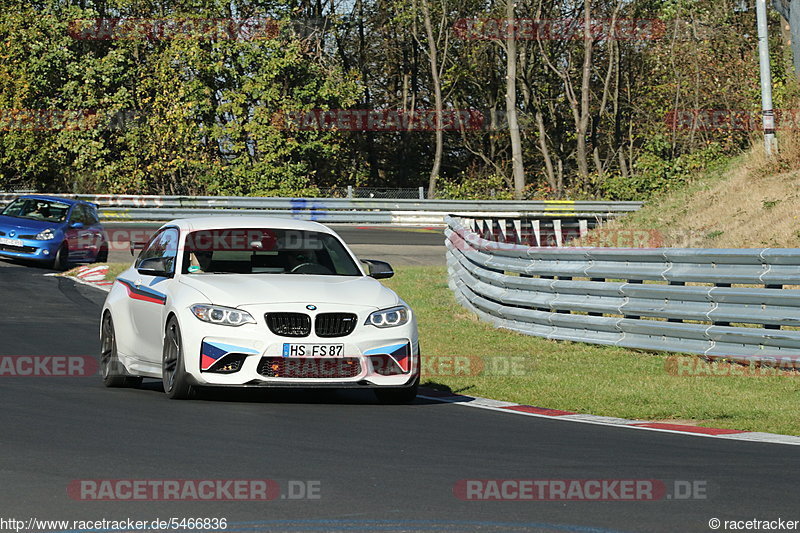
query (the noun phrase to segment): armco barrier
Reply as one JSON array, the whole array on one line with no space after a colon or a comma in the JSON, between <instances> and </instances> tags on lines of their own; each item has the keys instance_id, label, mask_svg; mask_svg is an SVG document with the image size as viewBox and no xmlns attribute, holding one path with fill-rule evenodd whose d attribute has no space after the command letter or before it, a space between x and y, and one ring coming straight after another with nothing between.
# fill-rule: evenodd
<instances>
[{"instance_id":1,"label":"armco barrier","mask_svg":"<svg viewBox=\"0 0 800 533\"><path fill-rule=\"evenodd\" d=\"M783 288L788 285L800 285L800 249L546 248L487 240L474 231L476 221L449 215L445 232L450 286L459 302L483 319L501 327L541 337L650 350L694 353L740 360L762 360L800 356L800 290Z\"/></svg>"},{"instance_id":2,"label":"armco barrier","mask_svg":"<svg viewBox=\"0 0 800 533\"><path fill-rule=\"evenodd\" d=\"M104 221L165 221L178 218L215 214L245 215L250 214L267 214L332 223L442 224L448 213L458 213L466 215L492 217L500 214L512 217L528 217L576 220L603 220L638 210L642 202L542 201L503 201L433 200L357 198L309 198L149 196L115 195L83 195L57 194L52 196L74 198L96 203L100 208L100 214ZM0 202L8 202L18 194L0 193Z\"/></svg>"}]
</instances>

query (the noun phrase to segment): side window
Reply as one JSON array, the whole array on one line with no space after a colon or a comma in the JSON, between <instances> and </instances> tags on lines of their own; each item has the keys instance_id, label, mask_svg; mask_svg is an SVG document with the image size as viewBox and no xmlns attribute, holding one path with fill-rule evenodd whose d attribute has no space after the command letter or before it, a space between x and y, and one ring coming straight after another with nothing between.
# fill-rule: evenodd
<instances>
[{"instance_id":1,"label":"side window","mask_svg":"<svg viewBox=\"0 0 800 533\"><path fill-rule=\"evenodd\" d=\"M86 226L90 225L83 207L81 204L75 204L72 209L70 217L70 224L75 223L82 223Z\"/></svg>"},{"instance_id":2,"label":"side window","mask_svg":"<svg viewBox=\"0 0 800 533\"><path fill-rule=\"evenodd\" d=\"M353 270L352 259L346 252L344 248L332 237L325 236L329 238L323 238L324 248L334 266L333 270L336 272L347 272Z\"/></svg>"},{"instance_id":3,"label":"side window","mask_svg":"<svg viewBox=\"0 0 800 533\"><path fill-rule=\"evenodd\" d=\"M95 208L89 205L83 204L81 206L84 212L84 215L86 220L85 225L95 225L99 224L99 220Z\"/></svg>"},{"instance_id":4,"label":"side window","mask_svg":"<svg viewBox=\"0 0 800 533\"><path fill-rule=\"evenodd\" d=\"M178 248L179 234L178 230L174 228L167 228L156 234L146 246L140 254L136 262L136 268L140 265L143 260L153 258L164 258L168 271L174 271Z\"/></svg>"}]
</instances>

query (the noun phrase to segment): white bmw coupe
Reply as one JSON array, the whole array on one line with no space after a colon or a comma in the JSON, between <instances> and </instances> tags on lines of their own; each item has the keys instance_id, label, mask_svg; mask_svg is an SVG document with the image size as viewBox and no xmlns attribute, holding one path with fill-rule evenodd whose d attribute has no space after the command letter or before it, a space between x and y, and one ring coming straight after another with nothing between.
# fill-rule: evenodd
<instances>
[{"instance_id":1,"label":"white bmw coupe","mask_svg":"<svg viewBox=\"0 0 800 533\"><path fill-rule=\"evenodd\" d=\"M145 377L162 379L165 392L172 399L188 398L196 387L299 387L372 388L382 403L408 403L416 397L421 365L415 314L399 296L376 280L394 275L389 263L364 259L367 271L334 231L318 223L266 217L223 217L177 219L162 226L144 247L133 265L115 280L101 312L101 368L104 384L110 387L137 387Z\"/></svg>"}]
</instances>

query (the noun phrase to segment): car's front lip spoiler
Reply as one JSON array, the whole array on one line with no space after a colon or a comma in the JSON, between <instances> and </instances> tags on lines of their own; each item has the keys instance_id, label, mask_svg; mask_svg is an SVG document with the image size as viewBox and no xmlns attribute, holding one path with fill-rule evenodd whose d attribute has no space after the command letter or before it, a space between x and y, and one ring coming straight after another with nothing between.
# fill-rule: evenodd
<instances>
[{"instance_id":1,"label":"car's front lip spoiler","mask_svg":"<svg viewBox=\"0 0 800 533\"><path fill-rule=\"evenodd\" d=\"M188 376L193 385L202 387L217 388L263 388L286 389L320 389L324 388L335 389L378 389L401 388L406 387L416 379L418 375L409 375L409 379L406 383L398 385L379 385L364 379L357 381L343 381L339 383L329 381L325 381L318 383L307 382L295 383L283 381L261 380L255 379L243 384L230 384L200 383L195 379Z\"/></svg>"}]
</instances>

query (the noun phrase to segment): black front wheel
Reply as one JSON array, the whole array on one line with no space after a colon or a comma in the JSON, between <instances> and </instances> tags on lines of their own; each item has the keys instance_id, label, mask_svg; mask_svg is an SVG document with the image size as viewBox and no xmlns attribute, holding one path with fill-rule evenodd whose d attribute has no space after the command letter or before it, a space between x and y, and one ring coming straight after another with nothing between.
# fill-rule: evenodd
<instances>
[{"instance_id":1,"label":"black front wheel","mask_svg":"<svg viewBox=\"0 0 800 533\"><path fill-rule=\"evenodd\" d=\"M67 244L63 243L58 249L55 255L51 261L50 266L52 268L59 271L66 271L69 263L68 258L69 254L69 250Z\"/></svg>"},{"instance_id":2,"label":"black front wheel","mask_svg":"<svg viewBox=\"0 0 800 533\"><path fill-rule=\"evenodd\" d=\"M103 382L106 387L138 387L142 381L142 377L129 376L118 358L116 344L113 320L110 313L106 313L103 318L101 330L101 343L100 366Z\"/></svg>"},{"instance_id":3,"label":"black front wheel","mask_svg":"<svg viewBox=\"0 0 800 533\"><path fill-rule=\"evenodd\" d=\"M187 399L192 395L193 389L189 381L185 370L180 329L176 318L170 318L167 323L162 354L162 377L164 390L168 397L172 399Z\"/></svg>"},{"instance_id":4,"label":"black front wheel","mask_svg":"<svg viewBox=\"0 0 800 533\"><path fill-rule=\"evenodd\" d=\"M97 254L94 262L97 263L104 263L108 262L108 247L107 245L103 245L99 250Z\"/></svg>"}]
</instances>

